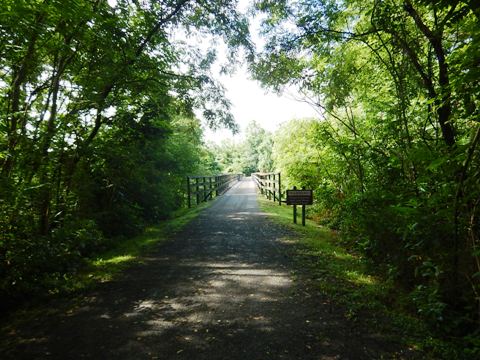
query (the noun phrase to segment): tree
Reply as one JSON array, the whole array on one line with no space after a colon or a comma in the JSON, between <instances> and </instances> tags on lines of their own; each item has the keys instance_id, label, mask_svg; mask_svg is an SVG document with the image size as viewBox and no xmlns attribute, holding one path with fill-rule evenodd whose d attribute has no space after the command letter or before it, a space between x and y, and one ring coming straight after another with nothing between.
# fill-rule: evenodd
<instances>
[{"instance_id":1,"label":"tree","mask_svg":"<svg viewBox=\"0 0 480 360\"><path fill-rule=\"evenodd\" d=\"M268 42L263 52L251 65L253 74L266 85L280 92L285 84L297 85L305 97L322 115L322 121L306 133L304 149L314 148L321 155L322 163L302 172L322 191L317 210L334 217L332 224L341 228L344 234L371 258L389 269L396 279L412 291L412 298L420 312L437 326L448 319L451 327L460 312L466 319L456 330L478 327L480 313L478 272L479 219L478 212L479 187L478 176L480 129L478 125L478 66L478 7L469 1L444 1L380 0L367 3L355 0L342 1L257 2L257 10L266 14L263 30ZM287 149L297 136L291 134L275 145ZM276 165L288 169L287 160L276 154Z\"/></svg>"},{"instance_id":2,"label":"tree","mask_svg":"<svg viewBox=\"0 0 480 360\"><path fill-rule=\"evenodd\" d=\"M20 293L47 273L55 273L61 277L69 262L76 263L78 259L59 256L64 253L88 256L81 242L90 241L89 252L101 248L102 236L126 235L137 232L147 223L160 219L182 204L183 176L201 166L203 148L200 126L194 115L195 110L201 112L208 126L236 128L222 87L213 80L209 69L216 57L212 49L203 50L175 39L178 31L190 36L197 34L225 39L234 57L240 47L250 51L247 20L236 9L236 1L199 1L177 0L134 1L118 0L113 8L105 0L45 1L6 0L0 4L2 19L0 26L0 212L0 246L2 290ZM92 234L81 241L77 234Z\"/></svg>"},{"instance_id":3,"label":"tree","mask_svg":"<svg viewBox=\"0 0 480 360\"><path fill-rule=\"evenodd\" d=\"M271 148L272 144L271 135L267 132L255 121L251 121L248 125L245 132L245 141L243 145L244 149L243 162L243 173L249 175L254 172L268 172L272 171Z\"/></svg>"},{"instance_id":4,"label":"tree","mask_svg":"<svg viewBox=\"0 0 480 360\"><path fill-rule=\"evenodd\" d=\"M216 154L218 164L222 172L233 173L242 173L248 176L254 172L268 172L273 171L273 165L272 152L273 142L272 135L263 129L256 121L252 121L248 125L245 132L245 138L242 142L236 143L229 140L225 140L219 146L210 145L210 151Z\"/></svg>"}]
</instances>

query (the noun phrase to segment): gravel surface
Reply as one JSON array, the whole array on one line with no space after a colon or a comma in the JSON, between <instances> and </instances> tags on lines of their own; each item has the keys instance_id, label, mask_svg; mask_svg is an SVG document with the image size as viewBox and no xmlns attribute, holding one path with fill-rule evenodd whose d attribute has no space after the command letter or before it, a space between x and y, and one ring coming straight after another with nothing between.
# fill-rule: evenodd
<instances>
[{"instance_id":1,"label":"gravel surface","mask_svg":"<svg viewBox=\"0 0 480 360\"><path fill-rule=\"evenodd\" d=\"M292 275L296 266L289 255L293 245L283 240L289 231L270 222L258 208L254 184L249 178L237 184L170 241L151 251L141 264L128 269L120 279L101 285L78 301L64 300L55 302L56 310L13 329L2 339L9 344L0 358L5 359L289 359L347 359L402 358L402 352L380 335L359 330L344 317L342 311L311 289L303 280Z\"/></svg>"}]
</instances>

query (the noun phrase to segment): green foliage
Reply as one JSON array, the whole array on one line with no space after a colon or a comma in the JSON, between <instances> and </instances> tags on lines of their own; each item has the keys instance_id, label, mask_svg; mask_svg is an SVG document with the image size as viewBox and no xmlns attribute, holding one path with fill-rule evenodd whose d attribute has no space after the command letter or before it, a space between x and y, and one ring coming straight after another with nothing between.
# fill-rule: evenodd
<instances>
[{"instance_id":1,"label":"green foliage","mask_svg":"<svg viewBox=\"0 0 480 360\"><path fill-rule=\"evenodd\" d=\"M474 63L480 49L478 33L478 8L467 1L378 1L367 3L355 0L341 1L286 1L273 5L268 1L259 1L258 8L266 17L263 28L267 43L263 51L251 65L256 77L265 85L277 90L288 84L297 86L322 115L319 121L293 121L284 125L274 137L274 166L283 173L286 186L303 185L314 188L316 202L310 212L311 216L341 231L343 238L366 255L371 263L387 271L391 279L411 293L411 305L432 327L449 336L469 338L479 330L480 288L479 268L480 224L479 209L480 189L478 105L480 101L478 86L478 67Z\"/></svg>"},{"instance_id":2,"label":"green foliage","mask_svg":"<svg viewBox=\"0 0 480 360\"><path fill-rule=\"evenodd\" d=\"M360 321L368 327L384 334L395 334L392 340L409 348L422 351L422 355L431 358L440 358L453 359L468 355L458 344L449 343L433 333L426 325L421 317L410 315L404 305L408 295L405 291L397 287L388 274L382 273L380 269L372 270L367 261L361 254L348 248L348 244L342 242L340 237L327 228L320 226L315 222L307 219L305 228L292 224L292 207L275 205L263 198L259 198L260 208L271 216L272 220L289 228L296 236L288 236L285 240L295 243L295 260L314 286L322 292L328 301L333 301L338 305L342 305L344 312L343 316L352 321ZM429 316L442 312L442 305L436 296L430 289L422 288L415 292L416 298L424 305L431 303L426 308L430 311Z\"/></svg>"},{"instance_id":3,"label":"green foliage","mask_svg":"<svg viewBox=\"0 0 480 360\"><path fill-rule=\"evenodd\" d=\"M77 271L85 257L114 245L114 239L136 235L147 226L166 218L184 204L184 179L187 174L213 170L212 155L202 142L202 126L193 114L202 113L207 126L236 128L221 86L211 77L210 68L215 58L213 49L202 49L178 40L180 35L209 37L213 40L223 38L228 45L233 59L241 47L250 53L247 19L236 11L236 1L150 1L134 2L121 0L113 7L106 1L19 1L7 0L0 3L0 226L0 298L13 297L55 287L52 283Z\"/></svg>"},{"instance_id":4,"label":"green foliage","mask_svg":"<svg viewBox=\"0 0 480 360\"><path fill-rule=\"evenodd\" d=\"M57 283L57 292L67 292L83 290L99 282L103 282L111 280L127 267L135 263L141 262L141 256L154 245L168 241L172 235L178 232L200 213L200 212L211 204L207 202L200 205L192 209L183 208L178 210L171 214L169 218L154 226L149 226L140 234L133 237L116 239L115 243L110 246L104 251L97 252L86 259L86 264L75 275L64 278L62 282Z\"/></svg>"},{"instance_id":5,"label":"green foliage","mask_svg":"<svg viewBox=\"0 0 480 360\"><path fill-rule=\"evenodd\" d=\"M273 157L273 142L272 135L264 129L256 122L252 120L247 127L245 133L245 140L239 143L235 143L231 141L227 140L218 145L212 144L209 150L216 155L216 163L221 172L231 173L242 173L248 176L254 172L270 172L274 170Z\"/></svg>"},{"instance_id":6,"label":"green foliage","mask_svg":"<svg viewBox=\"0 0 480 360\"><path fill-rule=\"evenodd\" d=\"M1 285L6 294L2 294L4 301L8 301L5 295L14 296L20 294L42 291L46 288L53 289L58 281L62 280L65 274L77 271L84 263L84 258L101 249L100 245L104 243L102 234L98 231L94 222L85 220L64 224L63 228L55 229L50 237L38 238L18 238L10 237L2 246L5 255L3 260L5 265L2 269L2 281Z\"/></svg>"}]
</instances>

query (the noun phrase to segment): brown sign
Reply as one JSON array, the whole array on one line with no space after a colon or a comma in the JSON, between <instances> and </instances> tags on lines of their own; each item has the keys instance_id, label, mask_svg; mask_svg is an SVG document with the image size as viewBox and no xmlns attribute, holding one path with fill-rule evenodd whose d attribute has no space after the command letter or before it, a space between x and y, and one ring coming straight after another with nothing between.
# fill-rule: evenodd
<instances>
[{"instance_id":1,"label":"brown sign","mask_svg":"<svg viewBox=\"0 0 480 360\"><path fill-rule=\"evenodd\" d=\"M286 200L287 205L312 205L313 201L313 190L307 190L303 189L301 190L286 190L287 199Z\"/></svg>"}]
</instances>

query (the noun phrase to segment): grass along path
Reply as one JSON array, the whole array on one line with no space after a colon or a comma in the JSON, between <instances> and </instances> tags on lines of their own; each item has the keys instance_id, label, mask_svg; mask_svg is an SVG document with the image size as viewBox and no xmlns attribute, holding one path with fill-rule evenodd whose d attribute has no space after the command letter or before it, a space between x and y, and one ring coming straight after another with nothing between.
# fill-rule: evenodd
<instances>
[{"instance_id":1,"label":"grass along path","mask_svg":"<svg viewBox=\"0 0 480 360\"><path fill-rule=\"evenodd\" d=\"M407 296L403 293L386 277L369 269L365 260L360 254L353 252L343 245L340 236L328 229L319 225L311 220L307 219L305 227L301 226L301 216L298 220L299 224L293 224L293 211L291 206L279 205L259 196L259 204L261 209L269 215L272 221L283 225L294 231L297 236L287 240L296 244L293 256L298 264L299 272L298 276L311 283L317 290L343 309L345 318L382 333L389 334L398 341L413 349L424 352L427 358L463 359L460 348L437 337L429 330L426 324L409 312Z\"/></svg>"},{"instance_id":2,"label":"grass along path","mask_svg":"<svg viewBox=\"0 0 480 360\"><path fill-rule=\"evenodd\" d=\"M384 312L376 309L376 302L371 301L363 308L364 300L350 296L366 287L370 295L378 278L363 271L363 263L337 246L329 233L311 223L304 229L297 227L297 235L282 226L272 223L258 207L254 184L246 179L220 199L165 244L153 247L143 254L144 245L150 247L148 238L163 239L162 233L137 238L133 251L129 245L91 263L93 277L100 281L105 274L95 275L98 270L112 267L114 281L101 284L90 291L78 291L72 299L61 297L44 305L42 310L1 330L0 351L5 359L44 358L46 353L51 359L80 358L113 358L218 359L310 359L329 358L378 359L383 358L424 359L422 351L412 351L416 344L383 317ZM288 226L291 208L263 205L272 218ZM143 262L120 272L122 267L138 261ZM318 247L308 243L309 239L319 241ZM162 231L170 234L167 226Z\"/></svg>"},{"instance_id":3,"label":"grass along path","mask_svg":"<svg viewBox=\"0 0 480 360\"><path fill-rule=\"evenodd\" d=\"M25 315L29 312L42 312L42 305L50 299L59 299L69 296L80 296L85 292L99 284L111 281L121 275L124 270L131 266L142 262L142 256L155 246L165 242L172 238L190 222L199 215L201 211L210 206L214 202L207 202L190 209L184 208L178 210L171 214L170 218L160 222L156 225L148 227L140 234L133 237L112 239L107 250L86 259L84 265L76 271L53 279L44 285L44 290L34 293L30 299L22 301L18 307L14 306L8 313L0 314L6 320L21 317L20 312Z\"/></svg>"},{"instance_id":4,"label":"grass along path","mask_svg":"<svg viewBox=\"0 0 480 360\"><path fill-rule=\"evenodd\" d=\"M185 208L180 209L173 213L169 219L165 220L154 226L146 228L142 234L134 237L117 240L114 246L105 252L100 254L93 258L87 260L87 266L77 274L71 275L59 289L60 292L75 292L85 290L97 284L113 280L117 276L124 270L130 266L137 263L142 262L142 255L155 246L167 241L186 226L191 221L199 215L202 210L210 206L214 202L205 202L191 209Z\"/></svg>"},{"instance_id":5,"label":"grass along path","mask_svg":"<svg viewBox=\"0 0 480 360\"><path fill-rule=\"evenodd\" d=\"M5 314L0 324L0 333L15 334L15 329L23 324L29 324L44 316L54 316L68 308L74 309L77 305L81 303L84 295L101 284L120 278L132 266L143 262L142 258L145 254L156 246L166 242L171 239L202 212L206 208L215 202L211 201L199 205L191 209L180 209L172 214L170 218L165 220L154 226L149 227L141 234L134 237L122 239L115 239L112 246L106 251L86 260L86 265L76 273L65 276L54 284L48 294L40 294L23 303L17 308ZM3 339L0 343L0 354L13 341Z\"/></svg>"}]
</instances>

